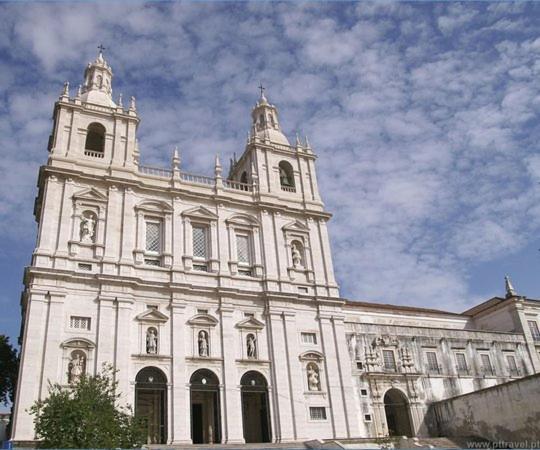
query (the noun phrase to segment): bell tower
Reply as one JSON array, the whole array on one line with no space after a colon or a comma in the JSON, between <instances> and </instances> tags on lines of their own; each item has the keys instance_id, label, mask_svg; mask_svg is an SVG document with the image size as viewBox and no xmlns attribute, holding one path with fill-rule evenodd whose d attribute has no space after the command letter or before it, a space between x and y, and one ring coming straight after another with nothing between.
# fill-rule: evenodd
<instances>
[{"instance_id":1,"label":"bell tower","mask_svg":"<svg viewBox=\"0 0 540 450\"><path fill-rule=\"evenodd\" d=\"M106 170L110 173L116 171L137 171L139 154L136 136L139 119L136 108L135 98L131 97L128 108L123 106L121 94L115 103L112 97L112 86L113 70L103 56L103 49L100 45L98 57L88 64L84 72L83 84L78 87L75 96L70 95L69 83L65 83L63 91L55 105L53 118L54 124L48 147L50 154L48 165L72 168L74 165L92 167L95 171Z\"/></svg>"},{"instance_id":2,"label":"bell tower","mask_svg":"<svg viewBox=\"0 0 540 450\"><path fill-rule=\"evenodd\" d=\"M260 96L251 113L252 123L245 150L238 161L232 160L228 179L233 181L257 183L261 200L283 204L284 201L306 209L323 210L323 204L320 197L316 178L315 165L316 157L307 139L303 143L297 135L295 144L291 145L288 139L281 129L277 107L269 102L264 93L264 88L260 86Z\"/></svg>"}]
</instances>

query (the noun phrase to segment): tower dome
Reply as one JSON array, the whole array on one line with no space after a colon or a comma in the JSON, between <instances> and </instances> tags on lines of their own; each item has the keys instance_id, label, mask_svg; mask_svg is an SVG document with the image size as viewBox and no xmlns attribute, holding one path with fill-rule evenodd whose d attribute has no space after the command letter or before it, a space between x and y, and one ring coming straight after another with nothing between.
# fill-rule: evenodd
<instances>
[{"instance_id":1,"label":"tower dome","mask_svg":"<svg viewBox=\"0 0 540 450\"><path fill-rule=\"evenodd\" d=\"M99 54L94 62L88 64L85 70L84 77L84 83L81 90L81 101L109 107L116 107L115 103L112 99L112 69L103 56L103 47L99 46Z\"/></svg>"},{"instance_id":2,"label":"tower dome","mask_svg":"<svg viewBox=\"0 0 540 450\"><path fill-rule=\"evenodd\" d=\"M252 135L264 140L265 139L278 144L290 146L290 144L288 140L281 130L278 119L278 113L277 109L274 105L270 104L264 94L264 88L260 85L261 94L259 99L252 111Z\"/></svg>"}]
</instances>

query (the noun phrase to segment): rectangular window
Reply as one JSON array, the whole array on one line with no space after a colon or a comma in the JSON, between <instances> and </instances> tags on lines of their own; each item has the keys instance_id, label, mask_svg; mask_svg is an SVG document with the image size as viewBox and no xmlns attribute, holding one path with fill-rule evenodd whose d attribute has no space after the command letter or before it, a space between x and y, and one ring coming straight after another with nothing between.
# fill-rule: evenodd
<instances>
[{"instance_id":1,"label":"rectangular window","mask_svg":"<svg viewBox=\"0 0 540 450\"><path fill-rule=\"evenodd\" d=\"M429 371L439 373L439 367L436 352L431 351L427 351L429 352L426 352L427 366Z\"/></svg>"},{"instance_id":2,"label":"rectangular window","mask_svg":"<svg viewBox=\"0 0 540 450\"><path fill-rule=\"evenodd\" d=\"M152 253L161 253L161 223L152 221L146 221L146 244L145 251Z\"/></svg>"},{"instance_id":3,"label":"rectangular window","mask_svg":"<svg viewBox=\"0 0 540 450\"><path fill-rule=\"evenodd\" d=\"M316 333L302 332L301 335L301 339L303 344L311 344L316 345L317 343L317 338Z\"/></svg>"},{"instance_id":4,"label":"rectangular window","mask_svg":"<svg viewBox=\"0 0 540 450\"><path fill-rule=\"evenodd\" d=\"M528 324L533 340L538 341L540 340L540 332L539 327L537 322L533 320L529 320L528 323Z\"/></svg>"},{"instance_id":5,"label":"rectangular window","mask_svg":"<svg viewBox=\"0 0 540 450\"><path fill-rule=\"evenodd\" d=\"M482 371L484 374L488 374L492 375L493 373L493 369L491 363L490 358L488 354L481 354Z\"/></svg>"},{"instance_id":6,"label":"rectangular window","mask_svg":"<svg viewBox=\"0 0 540 450\"><path fill-rule=\"evenodd\" d=\"M91 319L88 317L75 316L71 316L70 319L70 328L76 329L89 330L90 330Z\"/></svg>"},{"instance_id":7,"label":"rectangular window","mask_svg":"<svg viewBox=\"0 0 540 450\"><path fill-rule=\"evenodd\" d=\"M382 353L383 353L383 357L384 369L386 370L395 371L396 369L396 364L394 352L393 350L383 350Z\"/></svg>"},{"instance_id":8,"label":"rectangular window","mask_svg":"<svg viewBox=\"0 0 540 450\"><path fill-rule=\"evenodd\" d=\"M92 264L84 263L78 263L78 267L80 270L87 271L92 271Z\"/></svg>"},{"instance_id":9,"label":"rectangular window","mask_svg":"<svg viewBox=\"0 0 540 450\"><path fill-rule=\"evenodd\" d=\"M519 371L518 369L516 360L514 355L508 355L507 354L506 359L508 366L508 368L510 375L514 376L518 376L519 375Z\"/></svg>"},{"instance_id":10,"label":"rectangular window","mask_svg":"<svg viewBox=\"0 0 540 450\"><path fill-rule=\"evenodd\" d=\"M309 408L310 414L310 419L313 420L325 420L327 419L326 412L326 408L324 407L311 407Z\"/></svg>"},{"instance_id":11,"label":"rectangular window","mask_svg":"<svg viewBox=\"0 0 540 450\"><path fill-rule=\"evenodd\" d=\"M368 393L367 389L361 389L360 392L361 396L367 396L368 394Z\"/></svg>"},{"instance_id":12,"label":"rectangular window","mask_svg":"<svg viewBox=\"0 0 540 450\"><path fill-rule=\"evenodd\" d=\"M464 353L456 353L455 356L457 365L457 369L458 373L468 373L468 370L466 358Z\"/></svg>"},{"instance_id":13,"label":"rectangular window","mask_svg":"<svg viewBox=\"0 0 540 450\"><path fill-rule=\"evenodd\" d=\"M251 265L251 258L250 243L249 236L244 234L237 234L236 236L237 256L238 264Z\"/></svg>"},{"instance_id":14,"label":"rectangular window","mask_svg":"<svg viewBox=\"0 0 540 450\"><path fill-rule=\"evenodd\" d=\"M208 231L207 227L199 226L195 226L192 228L193 238L193 257L196 258L204 259L204 260L208 259Z\"/></svg>"},{"instance_id":15,"label":"rectangular window","mask_svg":"<svg viewBox=\"0 0 540 450\"><path fill-rule=\"evenodd\" d=\"M371 422L372 420L371 414L365 414L364 417L364 421L367 422Z\"/></svg>"}]
</instances>

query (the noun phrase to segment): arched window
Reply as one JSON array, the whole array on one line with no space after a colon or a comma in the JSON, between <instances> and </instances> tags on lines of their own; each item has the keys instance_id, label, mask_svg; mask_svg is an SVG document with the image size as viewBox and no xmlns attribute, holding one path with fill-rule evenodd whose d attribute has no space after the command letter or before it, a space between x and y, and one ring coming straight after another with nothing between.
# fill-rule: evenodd
<instances>
[{"instance_id":1,"label":"arched window","mask_svg":"<svg viewBox=\"0 0 540 450\"><path fill-rule=\"evenodd\" d=\"M247 173L245 170L241 175L240 182L243 183L247 184L248 182L248 178Z\"/></svg>"},{"instance_id":2,"label":"arched window","mask_svg":"<svg viewBox=\"0 0 540 450\"><path fill-rule=\"evenodd\" d=\"M279 164L279 169L280 183L282 190L293 192L295 192L295 188L294 177L293 169L290 163L286 161L281 161Z\"/></svg>"},{"instance_id":3,"label":"arched window","mask_svg":"<svg viewBox=\"0 0 540 450\"><path fill-rule=\"evenodd\" d=\"M86 139L85 146L85 150L102 153L104 152L105 136L106 131L104 126L98 123L93 123L88 126Z\"/></svg>"}]
</instances>

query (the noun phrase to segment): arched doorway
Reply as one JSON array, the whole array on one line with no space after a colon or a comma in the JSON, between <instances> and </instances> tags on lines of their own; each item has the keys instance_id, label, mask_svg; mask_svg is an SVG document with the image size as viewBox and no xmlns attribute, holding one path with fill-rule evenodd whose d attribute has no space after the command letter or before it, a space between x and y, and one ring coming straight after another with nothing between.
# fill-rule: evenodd
<instances>
[{"instance_id":1,"label":"arched doorway","mask_svg":"<svg viewBox=\"0 0 540 450\"><path fill-rule=\"evenodd\" d=\"M412 437L413 435L411 424L408 400L405 394L396 388L392 388L386 392L384 399L385 411L388 430L390 436L405 436Z\"/></svg>"},{"instance_id":2,"label":"arched doorway","mask_svg":"<svg viewBox=\"0 0 540 450\"><path fill-rule=\"evenodd\" d=\"M241 394L244 438L246 443L258 443L271 442L271 431L268 397L268 389L267 382L264 376L258 372L254 371L248 371L241 377Z\"/></svg>"},{"instance_id":3,"label":"arched doorway","mask_svg":"<svg viewBox=\"0 0 540 450\"><path fill-rule=\"evenodd\" d=\"M146 423L147 429L147 444L165 444L167 440L167 379L164 373L160 369L153 367L147 367L139 371L136 377L135 398L135 416L143 418Z\"/></svg>"},{"instance_id":4,"label":"arched doorway","mask_svg":"<svg viewBox=\"0 0 540 450\"><path fill-rule=\"evenodd\" d=\"M199 369L190 377L191 409L191 431L193 444L200 444L221 443L220 409L219 388L219 381L216 375L211 371L207 369Z\"/></svg>"}]
</instances>

